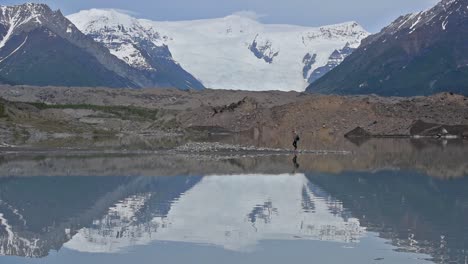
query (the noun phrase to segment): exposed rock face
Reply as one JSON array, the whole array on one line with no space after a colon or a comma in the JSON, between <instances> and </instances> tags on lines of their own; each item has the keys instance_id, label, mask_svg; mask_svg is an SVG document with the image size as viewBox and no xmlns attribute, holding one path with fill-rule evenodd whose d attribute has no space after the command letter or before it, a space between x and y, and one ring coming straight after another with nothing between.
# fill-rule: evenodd
<instances>
[{"instance_id":1,"label":"exposed rock face","mask_svg":"<svg viewBox=\"0 0 468 264\"><path fill-rule=\"evenodd\" d=\"M272 47L272 43L268 40L267 40L262 44L257 42L258 34L253 41L251 45L249 45L249 50L259 59L263 59L265 62L270 64L273 63L273 59L279 55L279 51L275 51Z\"/></svg>"},{"instance_id":2,"label":"exposed rock face","mask_svg":"<svg viewBox=\"0 0 468 264\"><path fill-rule=\"evenodd\" d=\"M304 66L303 71L303 75L304 79L308 79L308 75L311 69L312 69L312 65L314 65L316 61L317 55L317 54L310 55L312 54L308 53L304 56L303 60Z\"/></svg>"},{"instance_id":3,"label":"exposed rock face","mask_svg":"<svg viewBox=\"0 0 468 264\"><path fill-rule=\"evenodd\" d=\"M313 83L332 70L344 61L344 59L350 55L354 52L355 48L350 47L348 43L344 48L339 50L335 50L330 56L327 64L314 70L309 77L308 80L309 83Z\"/></svg>"},{"instance_id":4,"label":"exposed rock face","mask_svg":"<svg viewBox=\"0 0 468 264\"><path fill-rule=\"evenodd\" d=\"M341 64L332 71L308 87L308 92L343 94L369 94L373 93L386 96L403 96L426 95L447 91L468 95L468 34L468 0L443 0L433 8L423 12L402 16L380 32L365 39L360 47Z\"/></svg>"}]
</instances>

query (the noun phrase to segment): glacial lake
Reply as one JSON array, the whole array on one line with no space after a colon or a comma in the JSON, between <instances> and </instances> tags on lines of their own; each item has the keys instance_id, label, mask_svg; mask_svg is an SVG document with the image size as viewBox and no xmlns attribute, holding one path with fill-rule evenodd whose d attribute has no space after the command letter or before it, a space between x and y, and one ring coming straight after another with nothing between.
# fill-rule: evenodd
<instances>
[{"instance_id":1,"label":"glacial lake","mask_svg":"<svg viewBox=\"0 0 468 264\"><path fill-rule=\"evenodd\" d=\"M343 151L324 151L307 153L239 151L227 150L214 153L204 152L130 152L4 151L0 157L0 264L25 263L218 263L468 263L468 148L464 142L384 140L356 143L356 147Z\"/></svg>"}]
</instances>

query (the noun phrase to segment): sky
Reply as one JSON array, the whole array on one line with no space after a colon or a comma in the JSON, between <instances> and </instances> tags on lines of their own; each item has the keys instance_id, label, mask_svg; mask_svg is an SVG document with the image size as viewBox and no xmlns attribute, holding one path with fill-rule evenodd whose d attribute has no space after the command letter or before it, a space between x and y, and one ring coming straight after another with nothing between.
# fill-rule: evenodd
<instances>
[{"instance_id":1,"label":"sky","mask_svg":"<svg viewBox=\"0 0 468 264\"><path fill-rule=\"evenodd\" d=\"M37 2L49 4L54 9L59 9L66 15L74 13L80 10L94 8L109 8L125 10L132 16L159 21L187 20L223 17L234 13L241 12L253 15L262 23L291 24L309 26L319 26L350 21L355 21L359 23L370 32L378 32L383 27L387 25L399 16L408 13L424 10L436 4L440 0L307 0L34 0L0 0L1 5L21 4L25 2Z\"/></svg>"}]
</instances>

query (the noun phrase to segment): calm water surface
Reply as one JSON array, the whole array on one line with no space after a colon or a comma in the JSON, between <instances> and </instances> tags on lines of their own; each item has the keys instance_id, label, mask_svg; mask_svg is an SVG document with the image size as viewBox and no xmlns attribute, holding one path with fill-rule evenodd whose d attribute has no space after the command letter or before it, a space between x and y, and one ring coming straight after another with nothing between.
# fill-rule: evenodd
<instances>
[{"instance_id":1,"label":"calm water surface","mask_svg":"<svg viewBox=\"0 0 468 264\"><path fill-rule=\"evenodd\" d=\"M17 153L4 154L0 161L0 263L276 263L468 263L468 163L468 148L458 144L411 144L407 142L385 141L364 144L349 154L315 155L260 155L245 153L124 155Z\"/></svg>"}]
</instances>

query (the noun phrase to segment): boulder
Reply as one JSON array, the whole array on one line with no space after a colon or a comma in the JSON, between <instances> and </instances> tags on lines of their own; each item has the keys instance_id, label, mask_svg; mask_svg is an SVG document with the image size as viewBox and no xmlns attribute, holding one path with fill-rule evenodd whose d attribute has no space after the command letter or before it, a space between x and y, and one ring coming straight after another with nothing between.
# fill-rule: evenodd
<instances>
[{"instance_id":1,"label":"boulder","mask_svg":"<svg viewBox=\"0 0 468 264\"><path fill-rule=\"evenodd\" d=\"M356 127L356 128L349 132L345 134L345 137L348 138L367 138L372 137L372 134L366 130L360 127Z\"/></svg>"}]
</instances>

